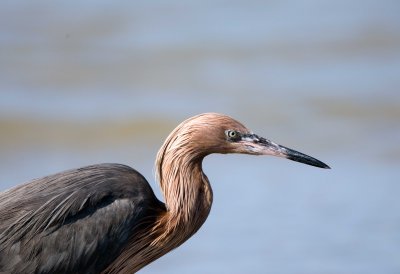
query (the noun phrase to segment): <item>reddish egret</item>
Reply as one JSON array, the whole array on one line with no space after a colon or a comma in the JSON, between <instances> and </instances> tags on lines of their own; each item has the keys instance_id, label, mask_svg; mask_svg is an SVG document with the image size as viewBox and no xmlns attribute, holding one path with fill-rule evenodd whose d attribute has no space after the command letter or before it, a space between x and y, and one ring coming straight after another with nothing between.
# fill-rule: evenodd
<instances>
[{"instance_id":1,"label":"reddish egret","mask_svg":"<svg viewBox=\"0 0 400 274\"><path fill-rule=\"evenodd\" d=\"M210 153L240 153L256 155L274 155L321 168L329 168L326 164L316 159L268 140L253 133L236 120L224 115L213 113L206 113L185 120L169 135L157 154L156 165L157 178L164 196L165 203L160 202L156 197L146 179L138 172L127 166L116 164L100 164L67 171L35 180L0 193L0 272L21 273L133 273L180 245L193 235L205 221L209 213L213 199L212 190L208 180L202 169L202 159Z\"/></svg>"}]
</instances>

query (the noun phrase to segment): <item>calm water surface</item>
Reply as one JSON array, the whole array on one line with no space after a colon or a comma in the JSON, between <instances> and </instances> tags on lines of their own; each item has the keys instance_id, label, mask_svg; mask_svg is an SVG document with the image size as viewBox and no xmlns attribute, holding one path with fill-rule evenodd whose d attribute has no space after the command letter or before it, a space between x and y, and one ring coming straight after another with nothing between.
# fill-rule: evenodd
<instances>
[{"instance_id":1,"label":"calm water surface","mask_svg":"<svg viewBox=\"0 0 400 274\"><path fill-rule=\"evenodd\" d=\"M322 170L281 159L240 155L213 155L205 159L204 169L213 185L214 203L209 219L198 233L181 247L142 270L141 273L349 273L400 273L400 185L399 181L400 147L400 4L395 1L231 1L194 1L184 4L177 1L132 1L128 4L122 1L70 2L39 1L27 3L20 1L0 2L0 190L51 173L92 163L117 162L131 165L142 172L162 199L152 172L154 158L165 137L183 119L202 112L214 111L228 114L243 122L256 133L320 159L329 164L333 170Z\"/></svg>"}]
</instances>

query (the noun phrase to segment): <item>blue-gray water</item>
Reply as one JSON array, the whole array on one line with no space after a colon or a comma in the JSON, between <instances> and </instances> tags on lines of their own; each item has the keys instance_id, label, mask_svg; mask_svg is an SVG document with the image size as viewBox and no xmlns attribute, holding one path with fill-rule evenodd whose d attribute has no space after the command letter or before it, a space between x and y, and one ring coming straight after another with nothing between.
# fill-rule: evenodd
<instances>
[{"instance_id":1,"label":"blue-gray water","mask_svg":"<svg viewBox=\"0 0 400 274\"><path fill-rule=\"evenodd\" d=\"M238 155L213 155L205 159L204 168L214 188L214 204L209 218L200 231L181 247L142 270L141 273L308 273L400 273L400 145L400 5L398 1L194 1L184 3L173 1L8 1L0 3L0 190L5 189L31 179L66 169L99 162L118 162L128 164L143 172L161 199L161 195L153 178L153 161L158 148L171 130L183 119L202 112L214 111L228 114L241 121L258 134L321 159L331 166L333 170L322 170L281 159Z\"/></svg>"}]
</instances>

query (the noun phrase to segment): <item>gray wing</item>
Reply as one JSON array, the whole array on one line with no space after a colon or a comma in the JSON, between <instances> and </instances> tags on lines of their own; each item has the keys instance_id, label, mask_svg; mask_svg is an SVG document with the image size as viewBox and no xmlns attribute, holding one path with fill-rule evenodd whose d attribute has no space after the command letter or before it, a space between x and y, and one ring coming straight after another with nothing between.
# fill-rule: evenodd
<instances>
[{"instance_id":1,"label":"gray wing","mask_svg":"<svg viewBox=\"0 0 400 274\"><path fill-rule=\"evenodd\" d=\"M116 258L131 234L146 218L150 219L155 217L155 213L163 208L163 204L158 201L148 183L141 174L129 167L115 164L101 164L68 171L39 179L0 194L0 271L7 271L13 273L98 273Z\"/></svg>"}]
</instances>

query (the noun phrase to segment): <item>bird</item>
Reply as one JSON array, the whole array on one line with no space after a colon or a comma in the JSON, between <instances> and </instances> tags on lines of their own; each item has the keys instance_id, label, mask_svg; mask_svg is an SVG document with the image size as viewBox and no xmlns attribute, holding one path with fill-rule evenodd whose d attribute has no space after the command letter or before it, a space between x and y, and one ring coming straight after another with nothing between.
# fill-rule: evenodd
<instances>
[{"instance_id":1,"label":"bird","mask_svg":"<svg viewBox=\"0 0 400 274\"><path fill-rule=\"evenodd\" d=\"M209 180L202 170L203 157L213 153L235 153L255 155L271 155L285 158L316 167L330 169L328 165L312 157L276 143L253 133L241 123L227 115L216 113L203 113L187 119L178 125L168 136L158 152L155 163L157 180L162 191L164 202L158 199L144 176L134 169L126 165L109 163L97 164L69 170L30 181L7 190L0 193L0 273L32 273L134 273L182 244L198 231L209 215L213 199L213 194Z\"/></svg>"}]
</instances>

